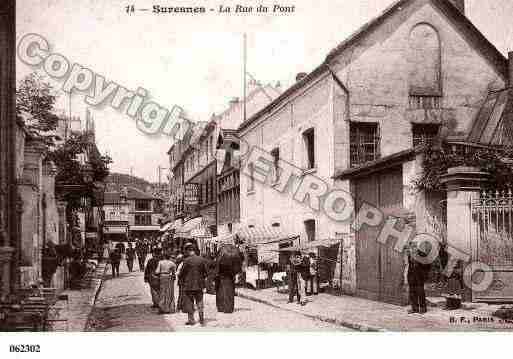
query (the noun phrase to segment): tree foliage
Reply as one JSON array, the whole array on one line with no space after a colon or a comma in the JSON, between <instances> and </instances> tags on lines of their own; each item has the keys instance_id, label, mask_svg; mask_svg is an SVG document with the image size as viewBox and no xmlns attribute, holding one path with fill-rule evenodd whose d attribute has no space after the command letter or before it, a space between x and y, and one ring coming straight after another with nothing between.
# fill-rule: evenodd
<instances>
[{"instance_id":1,"label":"tree foliage","mask_svg":"<svg viewBox=\"0 0 513 359\"><path fill-rule=\"evenodd\" d=\"M33 119L25 124L30 135L43 141L49 147L53 146L57 137L53 132L58 126L59 117L53 113L55 103L59 96L50 83L46 82L44 76L37 73L33 72L21 80L16 91L16 105L17 113L25 112L31 115Z\"/></svg>"},{"instance_id":2,"label":"tree foliage","mask_svg":"<svg viewBox=\"0 0 513 359\"><path fill-rule=\"evenodd\" d=\"M449 168L461 166L475 167L482 171L490 174L490 181L488 184L491 188L498 189L510 188L513 184L513 149L509 147L502 147L498 148L490 147L480 147L462 146L456 147L446 144L439 146L429 146L424 148L423 172L421 176L415 180L414 184L418 189L433 190L438 190L442 189L441 177L446 174Z\"/></svg>"}]
</instances>

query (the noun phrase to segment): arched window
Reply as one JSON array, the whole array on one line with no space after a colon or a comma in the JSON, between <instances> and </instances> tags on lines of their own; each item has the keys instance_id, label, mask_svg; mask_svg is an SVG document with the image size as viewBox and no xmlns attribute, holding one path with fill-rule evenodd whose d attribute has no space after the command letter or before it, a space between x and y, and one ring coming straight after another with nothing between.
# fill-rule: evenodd
<instances>
[{"instance_id":1,"label":"arched window","mask_svg":"<svg viewBox=\"0 0 513 359\"><path fill-rule=\"evenodd\" d=\"M409 60L411 64L411 70L409 78L409 90L411 96L442 96L441 71L441 49L439 36L436 30L429 24L422 23L415 26L410 33L410 43Z\"/></svg>"}]
</instances>

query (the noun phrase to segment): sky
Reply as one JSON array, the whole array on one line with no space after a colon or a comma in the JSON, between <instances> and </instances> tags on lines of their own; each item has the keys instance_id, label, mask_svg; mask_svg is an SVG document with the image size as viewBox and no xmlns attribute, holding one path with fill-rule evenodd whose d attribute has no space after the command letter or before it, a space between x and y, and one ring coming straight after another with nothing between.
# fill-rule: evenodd
<instances>
[{"instance_id":1,"label":"sky","mask_svg":"<svg viewBox=\"0 0 513 359\"><path fill-rule=\"evenodd\" d=\"M259 3L271 6L276 3L295 7L295 13L275 14L230 14L208 13L204 15L135 13L127 15L125 8L128 2L123 0L17 0L17 39L28 33L38 33L48 40L52 51L62 54L72 63L78 63L129 89L143 88L148 90L150 99L171 110L174 105L182 107L196 121L206 121L214 113L223 112L232 96L242 97L242 53L243 33L247 33L247 69L256 79L265 84L280 82L283 88L290 86L299 72L309 72L322 62L329 51L362 25L380 13L396 0L302 0L278 2L263 0ZM96 135L99 149L113 158L112 171L133 174L153 182L158 181L157 166L168 167L167 151L173 141L166 135L150 136L138 130L134 121L124 114L109 107L94 108L90 109L95 119ZM466 0L467 15L480 31L504 54L513 50L513 0ZM186 6L203 5L216 8L238 4L257 5L255 1L187 0L161 1L132 0L136 8L150 8L157 3L163 6ZM74 94L71 99L71 114L84 118L86 106L83 94ZM17 78L22 78L35 69L17 60ZM69 98L64 94L58 99L57 107L70 112ZM55 87L60 88L63 82L55 82Z\"/></svg>"}]
</instances>

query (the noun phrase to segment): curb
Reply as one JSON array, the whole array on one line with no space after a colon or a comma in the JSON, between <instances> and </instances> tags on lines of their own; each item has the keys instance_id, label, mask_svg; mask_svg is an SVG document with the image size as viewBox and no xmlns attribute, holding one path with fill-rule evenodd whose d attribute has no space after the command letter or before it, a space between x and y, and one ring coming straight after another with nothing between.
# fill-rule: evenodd
<instances>
[{"instance_id":1,"label":"curb","mask_svg":"<svg viewBox=\"0 0 513 359\"><path fill-rule=\"evenodd\" d=\"M341 319L339 319L322 315L309 314L273 303L272 301L263 299L236 291L237 296L245 299L260 303L279 309L299 314L312 319L329 323L363 332L384 332L388 331L384 328L373 326L368 325L361 323L353 322Z\"/></svg>"},{"instance_id":2,"label":"curb","mask_svg":"<svg viewBox=\"0 0 513 359\"><path fill-rule=\"evenodd\" d=\"M95 278L94 280L95 284L94 289L94 294L92 298L90 303L91 307L94 307L102 285L103 283L107 267L104 263L103 265L103 270L102 268L98 268L101 273L100 272L99 278Z\"/></svg>"}]
</instances>

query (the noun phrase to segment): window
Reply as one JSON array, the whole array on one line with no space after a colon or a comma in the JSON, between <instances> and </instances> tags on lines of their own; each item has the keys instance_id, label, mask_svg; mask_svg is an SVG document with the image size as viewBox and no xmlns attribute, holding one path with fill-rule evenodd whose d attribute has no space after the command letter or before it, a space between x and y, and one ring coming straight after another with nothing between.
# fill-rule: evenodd
<instances>
[{"instance_id":1,"label":"window","mask_svg":"<svg viewBox=\"0 0 513 359\"><path fill-rule=\"evenodd\" d=\"M308 220L304 222L305 230L308 242L314 241L315 240L316 230L316 225L315 220L311 219L313 220Z\"/></svg>"},{"instance_id":2,"label":"window","mask_svg":"<svg viewBox=\"0 0 513 359\"><path fill-rule=\"evenodd\" d=\"M151 225L151 215L147 214L143 214L145 215L135 215L135 225Z\"/></svg>"},{"instance_id":3,"label":"window","mask_svg":"<svg viewBox=\"0 0 513 359\"><path fill-rule=\"evenodd\" d=\"M271 154L273 158L274 177L274 181L277 182L279 181L280 170L279 166L280 154L279 148L276 148L271 151Z\"/></svg>"},{"instance_id":4,"label":"window","mask_svg":"<svg viewBox=\"0 0 513 359\"><path fill-rule=\"evenodd\" d=\"M138 211L150 211L151 209L151 205L150 200L136 200L135 203L135 210Z\"/></svg>"},{"instance_id":5,"label":"window","mask_svg":"<svg viewBox=\"0 0 513 359\"><path fill-rule=\"evenodd\" d=\"M431 144L438 134L440 125L436 124L413 124L412 127L413 147L415 147L426 144Z\"/></svg>"},{"instance_id":6,"label":"window","mask_svg":"<svg viewBox=\"0 0 513 359\"><path fill-rule=\"evenodd\" d=\"M307 130L303 133L303 138L305 146L306 158L306 167L307 169L311 169L315 168L315 143L314 128Z\"/></svg>"},{"instance_id":7,"label":"window","mask_svg":"<svg viewBox=\"0 0 513 359\"><path fill-rule=\"evenodd\" d=\"M430 24L422 23L417 25L411 30L410 37L410 47L408 55L411 66L409 78L409 91L411 96L442 96L441 66L441 45L438 32Z\"/></svg>"},{"instance_id":8,"label":"window","mask_svg":"<svg viewBox=\"0 0 513 359\"><path fill-rule=\"evenodd\" d=\"M379 135L379 128L377 123L364 123L352 122L350 125L350 157L351 167L358 166L370 161L373 161L379 158L379 144L380 140Z\"/></svg>"},{"instance_id":9,"label":"window","mask_svg":"<svg viewBox=\"0 0 513 359\"><path fill-rule=\"evenodd\" d=\"M249 177L248 188L248 192L250 192L254 191L254 165L253 163L249 163L248 165Z\"/></svg>"}]
</instances>

